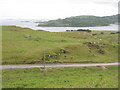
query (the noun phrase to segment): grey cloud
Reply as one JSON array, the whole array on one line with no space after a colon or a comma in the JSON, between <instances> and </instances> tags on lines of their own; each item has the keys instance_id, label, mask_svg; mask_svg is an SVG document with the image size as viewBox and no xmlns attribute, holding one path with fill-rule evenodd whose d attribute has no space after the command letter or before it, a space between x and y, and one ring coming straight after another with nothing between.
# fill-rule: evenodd
<instances>
[{"instance_id":1,"label":"grey cloud","mask_svg":"<svg viewBox=\"0 0 120 90\"><path fill-rule=\"evenodd\" d=\"M111 5L115 7L118 7L118 2L119 2L119 0L108 0L108 1L105 1L105 0L93 0L95 4L96 3L96 4L106 4L106 5ZM91 0L92 1L92 0Z\"/></svg>"},{"instance_id":2,"label":"grey cloud","mask_svg":"<svg viewBox=\"0 0 120 90\"><path fill-rule=\"evenodd\" d=\"M70 3L77 4L90 3L102 4L106 4L111 5L115 7L118 7L118 4L119 0L64 0Z\"/></svg>"}]
</instances>

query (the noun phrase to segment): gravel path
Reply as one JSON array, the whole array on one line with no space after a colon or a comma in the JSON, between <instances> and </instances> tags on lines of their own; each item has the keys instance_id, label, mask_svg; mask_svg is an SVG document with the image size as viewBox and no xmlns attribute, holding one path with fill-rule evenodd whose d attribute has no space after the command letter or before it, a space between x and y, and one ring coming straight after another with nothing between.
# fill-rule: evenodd
<instances>
[{"instance_id":1,"label":"gravel path","mask_svg":"<svg viewBox=\"0 0 120 90\"><path fill-rule=\"evenodd\" d=\"M115 62L113 63L99 63L85 64L48 64L44 65L47 67L53 67L51 68L60 67L82 67L86 66L84 67L91 66L102 66L115 65L120 65L120 62ZM0 69L10 69L23 68L29 68L40 67L44 67L44 66L43 64L33 64L35 65L31 64L27 65L29 64L25 65L0 65Z\"/></svg>"}]
</instances>

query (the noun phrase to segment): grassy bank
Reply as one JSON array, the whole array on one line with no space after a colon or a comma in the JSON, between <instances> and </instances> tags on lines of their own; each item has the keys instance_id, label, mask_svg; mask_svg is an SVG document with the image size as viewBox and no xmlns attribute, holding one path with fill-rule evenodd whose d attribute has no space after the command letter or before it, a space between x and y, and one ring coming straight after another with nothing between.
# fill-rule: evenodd
<instances>
[{"instance_id":1,"label":"grassy bank","mask_svg":"<svg viewBox=\"0 0 120 90\"><path fill-rule=\"evenodd\" d=\"M99 67L75 67L57 68L48 68L46 74L44 72L37 68L29 69L9 69L3 70L3 83L2 81L3 88L118 88L118 66L107 66L105 70Z\"/></svg>"},{"instance_id":2,"label":"grassy bank","mask_svg":"<svg viewBox=\"0 0 120 90\"><path fill-rule=\"evenodd\" d=\"M82 32L50 32L40 31L36 31L26 28L22 28L14 26L3 26L2 28L3 48L2 52L3 56L2 63L5 64L28 64L43 63L43 59L44 61L45 59L46 63L88 63L107 62L117 62L118 58L118 33L117 33L113 31L102 31Z\"/></svg>"}]
</instances>

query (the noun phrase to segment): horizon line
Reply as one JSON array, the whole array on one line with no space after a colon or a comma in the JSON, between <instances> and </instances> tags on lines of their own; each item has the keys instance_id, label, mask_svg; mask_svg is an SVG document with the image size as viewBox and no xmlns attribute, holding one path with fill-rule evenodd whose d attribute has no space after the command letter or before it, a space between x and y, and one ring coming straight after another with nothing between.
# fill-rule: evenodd
<instances>
[{"instance_id":1,"label":"horizon line","mask_svg":"<svg viewBox=\"0 0 120 90\"><path fill-rule=\"evenodd\" d=\"M118 15L119 13L116 14L108 15L103 16L105 15L99 16L101 15L80 15L68 16L64 18L59 18L61 17L57 18L40 18L42 19L38 18L0 18L1 19L31 19L36 20L34 19L46 20L50 20L59 19L63 19L71 17L82 16L93 16L102 17L109 16Z\"/></svg>"}]
</instances>

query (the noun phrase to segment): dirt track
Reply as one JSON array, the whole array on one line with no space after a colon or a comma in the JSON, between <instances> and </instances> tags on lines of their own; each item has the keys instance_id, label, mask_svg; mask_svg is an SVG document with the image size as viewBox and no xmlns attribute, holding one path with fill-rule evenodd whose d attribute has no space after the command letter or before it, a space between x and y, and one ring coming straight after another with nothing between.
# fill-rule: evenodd
<instances>
[{"instance_id":1,"label":"dirt track","mask_svg":"<svg viewBox=\"0 0 120 90\"><path fill-rule=\"evenodd\" d=\"M84 67L91 66L102 66L115 65L120 65L120 62L115 62L113 63L99 63L85 64L48 64L44 65L47 67L53 67L51 68L60 67L82 67L86 66ZM29 68L40 67L44 67L44 66L43 64L35 64L37 65L33 64L35 65L3 65L1 66L0 64L0 69L10 69L23 68Z\"/></svg>"}]
</instances>

